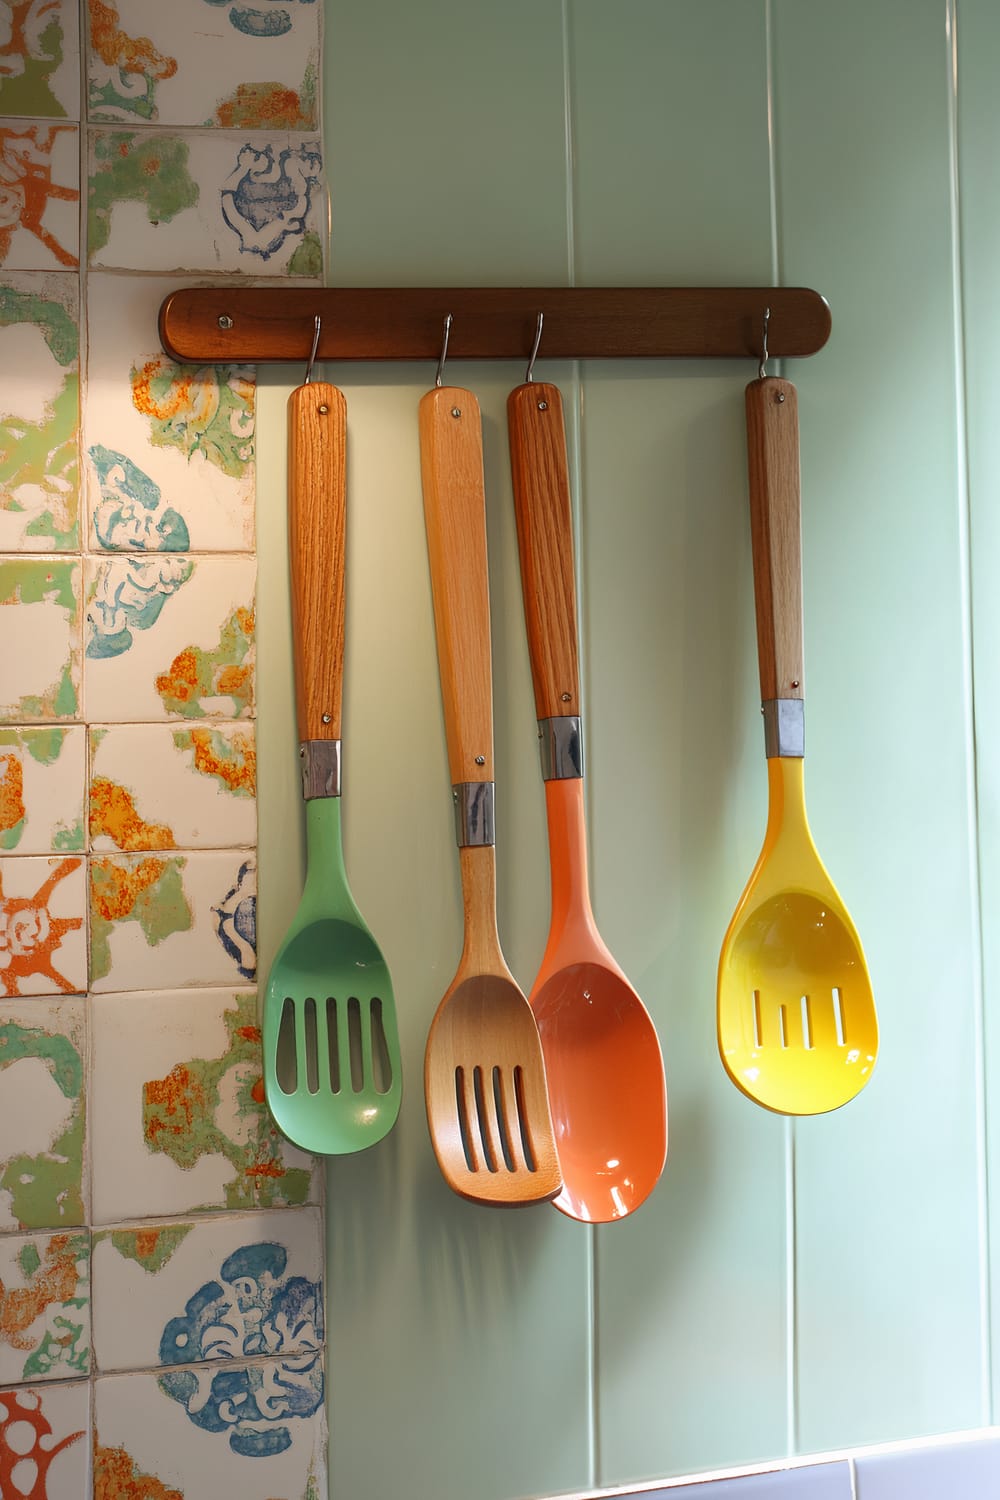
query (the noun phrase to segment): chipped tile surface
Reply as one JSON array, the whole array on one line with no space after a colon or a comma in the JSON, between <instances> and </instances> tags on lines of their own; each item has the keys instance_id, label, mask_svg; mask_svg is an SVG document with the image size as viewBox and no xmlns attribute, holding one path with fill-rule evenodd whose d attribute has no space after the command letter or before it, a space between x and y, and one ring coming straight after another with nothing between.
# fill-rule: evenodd
<instances>
[{"instance_id":1,"label":"chipped tile surface","mask_svg":"<svg viewBox=\"0 0 1000 1500\"><path fill-rule=\"evenodd\" d=\"M286 1359L155 1373L104 1376L96 1381L94 1471L98 1494L144 1494L166 1500L217 1500L220 1495L238 1495L241 1500L318 1500L326 1491L326 1425L323 1404L323 1354L311 1353Z\"/></svg>"},{"instance_id":2,"label":"chipped tile surface","mask_svg":"<svg viewBox=\"0 0 1000 1500\"><path fill-rule=\"evenodd\" d=\"M0 6L0 116L80 119L79 10L77 0L5 0Z\"/></svg>"},{"instance_id":3,"label":"chipped tile surface","mask_svg":"<svg viewBox=\"0 0 1000 1500\"><path fill-rule=\"evenodd\" d=\"M157 350L155 333L158 308L177 280L95 273L89 278L88 307L92 330L89 353L90 382L85 417L85 470L89 500L88 544L93 551L165 552L253 550L255 410L254 370L248 366L180 366Z\"/></svg>"},{"instance_id":4,"label":"chipped tile surface","mask_svg":"<svg viewBox=\"0 0 1000 1500\"><path fill-rule=\"evenodd\" d=\"M235 723L178 725L119 725L91 727L90 840L94 851L134 851L251 846L256 838L256 753L253 721Z\"/></svg>"},{"instance_id":5,"label":"chipped tile surface","mask_svg":"<svg viewBox=\"0 0 1000 1500\"><path fill-rule=\"evenodd\" d=\"M93 1052L92 1130L94 1223L107 1223L150 1215L297 1206L316 1202L320 1191L319 1163L284 1140L264 1105L257 999L253 991L201 990L95 996L92 1002Z\"/></svg>"},{"instance_id":6,"label":"chipped tile surface","mask_svg":"<svg viewBox=\"0 0 1000 1500\"><path fill-rule=\"evenodd\" d=\"M0 856L0 982L7 997L81 993L86 990L87 953L85 860L81 857L30 857Z\"/></svg>"},{"instance_id":7,"label":"chipped tile surface","mask_svg":"<svg viewBox=\"0 0 1000 1500\"><path fill-rule=\"evenodd\" d=\"M76 1227L86 1222L85 1129L86 1067L86 1001L81 997L54 1000L5 1001L0 1016L0 1231Z\"/></svg>"},{"instance_id":8,"label":"chipped tile surface","mask_svg":"<svg viewBox=\"0 0 1000 1500\"><path fill-rule=\"evenodd\" d=\"M43 124L9 119L0 121L0 267L9 270L44 270L75 267L79 260L79 158L78 127L74 125Z\"/></svg>"},{"instance_id":9,"label":"chipped tile surface","mask_svg":"<svg viewBox=\"0 0 1000 1500\"><path fill-rule=\"evenodd\" d=\"M0 553L38 550L71 551L79 545L79 350L77 277L61 271L43 275L27 272L0 276L0 369L17 371L17 380L5 380L0 387Z\"/></svg>"},{"instance_id":10,"label":"chipped tile surface","mask_svg":"<svg viewBox=\"0 0 1000 1500\"><path fill-rule=\"evenodd\" d=\"M52 1500L88 1500L90 1463L90 1388L87 1382L67 1382L0 1391L0 1473L9 1478L10 1489L2 1489L5 1500Z\"/></svg>"},{"instance_id":11,"label":"chipped tile surface","mask_svg":"<svg viewBox=\"0 0 1000 1500\"><path fill-rule=\"evenodd\" d=\"M192 134L145 131L96 130L90 135L88 253L93 268L143 267L152 271L236 272L255 276L285 275L315 278L322 275L322 244L327 218L320 140L315 136L249 134L243 131Z\"/></svg>"},{"instance_id":12,"label":"chipped tile surface","mask_svg":"<svg viewBox=\"0 0 1000 1500\"><path fill-rule=\"evenodd\" d=\"M0 728L0 851L24 854L83 852L85 846L84 805L86 772L86 732L83 726Z\"/></svg>"},{"instance_id":13,"label":"chipped tile surface","mask_svg":"<svg viewBox=\"0 0 1000 1500\"><path fill-rule=\"evenodd\" d=\"M85 634L87 708L91 721L105 722L244 717L252 712L255 563L251 558L169 556L88 558Z\"/></svg>"},{"instance_id":14,"label":"chipped tile surface","mask_svg":"<svg viewBox=\"0 0 1000 1500\"><path fill-rule=\"evenodd\" d=\"M147 0L89 0L91 48L88 62L90 118L96 120L194 126L211 125L250 130L269 129L314 130L317 125L317 80L321 5L314 0L288 0L262 7L232 0L172 0L171 4L151 9Z\"/></svg>"},{"instance_id":15,"label":"chipped tile surface","mask_svg":"<svg viewBox=\"0 0 1000 1500\"><path fill-rule=\"evenodd\" d=\"M256 978L256 865L254 855L239 850L149 854L92 855L90 862L90 989L97 993L239 983Z\"/></svg>"},{"instance_id":16,"label":"chipped tile surface","mask_svg":"<svg viewBox=\"0 0 1000 1500\"><path fill-rule=\"evenodd\" d=\"M81 650L80 632L82 573L80 560L35 557L13 558L0 559L0 660L4 664L0 692L0 723L26 723L76 719L80 712Z\"/></svg>"},{"instance_id":17,"label":"chipped tile surface","mask_svg":"<svg viewBox=\"0 0 1000 1500\"><path fill-rule=\"evenodd\" d=\"M52 1234L12 1235L0 1237L0 1384L77 1378L88 1373L90 1366L89 1232L81 1230Z\"/></svg>"},{"instance_id":18,"label":"chipped tile surface","mask_svg":"<svg viewBox=\"0 0 1000 1500\"><path fill-rule=\"evenodd\" d=\"M319 1210L306 1209L287 1213L231 1214L196 1221L96 1230L93 1257L94 1351L100 1372L278 1355L290 1358L315 1351L322 1346L322 1228ZM131 1311L127 1320L120 1316L123 1298Z\"/></svg>"}]
</instances>

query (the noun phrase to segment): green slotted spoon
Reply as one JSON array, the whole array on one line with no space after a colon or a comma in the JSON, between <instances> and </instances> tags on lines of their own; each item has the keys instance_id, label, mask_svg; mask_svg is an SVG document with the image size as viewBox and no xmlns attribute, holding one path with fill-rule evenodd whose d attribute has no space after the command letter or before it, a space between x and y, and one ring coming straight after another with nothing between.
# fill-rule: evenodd
<instances>
[{"instance_id":1,"label":"green slotted spoon","mask_svg":"<svg viewBox=\"0 0 1000 1500\"><path fill-rule=\"evenodd\" d=\"M382 1140L396 1121L401 1100L401 1064L393 988L384 957L351 896L343 855L340 792L340 747L344 632L344 550L346 499L346 401L339 389L307 380L290 395L288 406L288 483L292 616L297 715L306 815L307 873L300 904L271 968L263 1002L264 1095L274 1120L289 1139L304 1149L321 1154L348 1154Z\"/></svg>"}]
</instances>

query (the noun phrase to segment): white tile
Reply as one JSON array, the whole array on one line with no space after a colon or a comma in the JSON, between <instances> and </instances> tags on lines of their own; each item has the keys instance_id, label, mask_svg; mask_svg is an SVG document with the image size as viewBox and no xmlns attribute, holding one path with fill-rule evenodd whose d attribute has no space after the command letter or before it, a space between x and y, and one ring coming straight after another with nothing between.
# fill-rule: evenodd
<instances>
[{"instance_id":1,"label":"white tile","mask_svg":"<svg viewBox=\"0 0 1000 1500\"><path fill-rule=\"evenodd\" d=\"M23 31L23 50L19 52L5 51L0 58L0 115L80 119L79 0L45 0L45 4L28 6L28 22ZM11 5L4 6L7 16L0 12L0 41L9 45L12 40L10 22Z\"/></svg>"},{"instance_id":2,"label":"white tile","mask_svg":"<svg viewBox=\"0 0 1000 1500\"><path fill-rule=\"evenodd\" d=\"M234 723L216 723L100 726L90 728L91 762L89 812L91 847L96 851L250 847L256 840L256 767L255 726L251 720ZM3 739L0 731L0 767Z\"/></svg>"},{"instance_id":3,"label":"white tile","mask_svg":"<svg viewBox=\"0 0 1000 1500\"><path fill-rule=\"evenodd\" d=\"M94 1351L101 1372L273 1356L292 1358L322 1347L322 1220L317 1208L285 1212L226 1215L194 1222L148 1224L95 1232L93 1258Z\"/></svg>"},{"instance_id":4,"label":"white tile","mask_svg":"<svg viewBox=\"0 0 1000 1500\"><path fill-rule=\"evenodd\" d=\"M76 1227L88 1222L85 1159L86 1042L87 1004L82 997L16 1000L5 999L0 1030L0 1232Z\"/></svg>"},{"instance_id":5,"label":"white tile","mask_svg":"<svg viewBox=\"0 0 1000 1500\"><path fill-rule=\"evenodd\" d=\"M0 728L0 850L22 854L58 852L82 852L85 846L84 805L86 774L86 729L80 726Z\"/></svg>"},{"instance_id":6,"label":"white tile","mask_svg":"<svg viewBox=\"0 0 1000 1500\"><path fill-rule=\"evenodd\" d=\"M87 989L86 866L83 857L36 857L0 856L0 977L8 995L22 996L81 993Z\"/></svg>"},{"instance_id":7,"label":"white tile","mask_svg":"<svg viewBox=\"0 0 1000 1500\"><path fill-rule=\"evenodd\" d=\"M9 119L0 121L0 169L5 191L5 214L0 230L0 267L10 270L46 270L75 267L79 260L79 131L76 125L41 124ZM12 204L16 210L16 218L8 213Z\"/></svg>"},{"instance_id":8,"label":"white tile","mask_svg":"<svg viewBox=\"0 0 1000 1500\"><path fill-rule=\"evenodd\" d=\"M238 1496L240 1500L320 1500L326 1493L326 1425L323 1404L323 1359L319 1353L247 1366L205 1367L159 1374L136 1374L102 1377L95 1383L95 1490L105 1494L112 1477L121 1486L117 1492L128 1494L136 1479L146 1476L190 1500L218 1500L222 1496Z\"/></svg>"},{"instance_id":9,"label":"white tile","mask_svg":"<svg viewBox=\"0 0 1000 1500\"><path fill-rule=\"evenodd\" d=\"M151 9L147 0L120 0L102 7L100 27L92 19L89 65L90 118L96 120L197 126L214 124L241 129L315 129L317 125L317 82L320 5L313 0L289 0L263 8L234 0L205 9L204 0L179 0Z\"/></svg>"},{"instance_id":10,"label":"white tile","mask_svg":"<svg viewBox=\"0 0 1000 1500\"><path fill-rule=\"evenodd\" d=\"M40 1496L47 1500L89 1500L90 1452L90 1386L84 1381L0 1391L0 1462L9 1472L11 1488L4 1500L23 1500L27 1496Z\"/></svg>"},{"instance_id":11,"label":"white tile","mask_svg":"<svg viewBox=\"0 0 1000 1500\"><path fill-rule=\"evenodd\" d=\"M85 686L88 718L91 722L154 721L165 719L240 718L252 713L255 561L250 557L116 556L86 559Z\"/></svg>"},{"instance_id":12,"label":"white tile","mask_svg":"<svg viewBox=\"0 0 1000 1500\"><path fill-rule=\"evenodd\" d=\"M162 300L178 286L177 278L129 278L96 272L88 280L89 351L84 443L89 545L95 551L251 551L254 544L255 371L247 365L180 366L169 361L159 348L157 317Z\"/></svg>"},{"instance_id":13,"label":"white tile","mask_svg":"<svg viewBox=\"0 0 1000 1500\"><path fill-rule=\"evenodd\" d=\"M17 370L17 380L5 380L0 388L0 552L71 551L79 546L80 477L79 460L79 316L77 275L67 272L8 274L0 278L0 370Z\"/></svg>"},{"instance_id":14,"label":"white tile","mask_svg":"<svg viewBox=\"0 0 1000 1500\"><path fill-rule=\"evenodd\" d=\"M97 1225L137 1218L226 1209L293 1207L317 1201L321 1188L320 1162L285 1141L269 1116L263 1097L261 1049L256 997L253 991L203 990L94 996L91 1001L93 1042L90 1123L93 1154L93 1219Z\"/></svg>"},{"instance_id":15,"label":"white tile","mask_svg":"<svg viewBox=\"0 0 1000 1500\"><path fill-rule=\"evenodd\" d=\"M6 1293L0 1318L0 1384L71 1379L86 1376L90 1368L91 1330L89 1278L90 1241L88 1231L79 1230L56 1234L11 1235L0 1237L0 1280Z\"/></svg>"},{"instance_id":16,"label":"white tile","mask_svg":"<svg viewBox=\"0 0 1000 1500\"><path fill-rule=\"evenodd\" d=\"M320 276L327 212L320 139L316 136L228 132L194 134L95 130L90 133L90 204L88 236L90 263L94 268L237 273L254 276Z\"/></svg>"},{"instance_id":17,"label":"white tile","mask_svg":"<svg viewBox=\"0 0 1000 1500\"><path fill-rule=\"evenodd\" d=\"M0 560L0 662L4 663L0 699L0 721L23 723L70 720L80 716L81 644L80 634L82 573L80 561L53 557L19 557Z\"/></svg>"},{"instance_id":18,"label":"white tile","mask_svg":"<svg viewBox=\"0 0 1000 1500\"><path fill-rule=\"evenodd\" d=\"M256 866L254 857L245 851L193 851L184 853L92 855L90 862L90 989L97 993L232 984L256 978Z\"/></svg>"}]
</instances>

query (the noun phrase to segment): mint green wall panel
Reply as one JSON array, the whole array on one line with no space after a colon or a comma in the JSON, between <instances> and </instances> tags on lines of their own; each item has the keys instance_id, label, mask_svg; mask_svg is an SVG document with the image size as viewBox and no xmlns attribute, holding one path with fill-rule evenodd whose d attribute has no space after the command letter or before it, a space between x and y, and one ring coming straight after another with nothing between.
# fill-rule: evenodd
<instances>
[{"instance_id":1,"label":"mint green wall panel","mask_svg":"<svg viewBox=\"0 0 1000 1500\"><path fill-rule=\"evenodd\" d=\"M970 510L971 582L974 640L976 737L983 929L986 1117L989 1172L991 1323L990 1329L992 1414L1000 1410L1000 1242L1000 926L1000 767L996 750L1000 743L1000 605L997 587L997 564L1000 557L1000 190L998 184L997 78L1000 74L1000 11L991 0L962 0L957 27L959 180L965 379L964 386Z\"/></svg>"},{"instance_id":2,"label":"mint green wall panel","mask_svg":"<svg viewBox=\"0 0 1000 1500\"><path fill-rule=\"evenodd\" d=\"M795 1125L797 1443L801 1452L979 1424L983 1420L976 1093L976 893L972 883L963 518L958 459L946 9L938 0L846 1L834 7L777 0L775 9L779 240L783 277L816 285L830 298L835 330L825 351L791 371L801 390L808 792L814 835L865 941L882 1025L880 1061L867 1092L841 1113Z\"/></svg>"},{"instance_id":3,"label":"mint green wall panel","mask_svg":"<svg viewBox=\"0 0 1000 1500\"><path fill-rule=\"evenodd\" d=\"M660 1031L666 1064L672 1138L661 1187L631 1221L597 1230L598 1397L601 1483L757 1460L783 1448L785 1436L785 1166L782 1122L751 1106L727 1083L715 1043L714 986L720 941L763 836L764 784L756 680L742 395L752 364L584 365L582 511L594 888L598 919L606 940L642 994ZM584 0L572 6L576 264L581 282L769 283L771 263L764 9L724 0L686 7L635 0L613 8Z\"/></svg>"},{"instance_id":4,"label":"mint green wall panel","mask_svg":"<svg viewBox=\"0 0 1000 1500\"><path fill-rule=\"evenodd\" d=\"M325 137L333 200L333 251L329 280L340 285L557 284L565 280L567 263L566 218L567 175L561 6L509 0L500 5L467 5L454 0L336 0L326 6Z\"/></svg>"},{"instance_id":5,"label":"mint green wall panel","mask_svg":"<svg viewBox=\"0 0 1000 1500\"><path fill-rule=\"evenodd\" d=\"M428 1146L421 1063L428 1024L459 959L460 906L423 530L416 411L433 366L328 366L348 395L349 466L345 828L351 884L394 972L406 1073L401 1124L385 1143L328 1168L331 1495L338 1500L402 1493L429 1500L512 1500L975 1424L989 1418L982 1031L971 732L962 381L949 178L952 146L945 1L703 0L563 0L560 5L326 0L325 127L333 212L332 282L378 284L765 283L811 284L831 299L835 332L826 350L785 370L799 384L802 431L809 805L816 838L866 941L882 1023L883 1050L872 1087L842 1113L793 1125L754 1107L727 1083L714 1047L714 983L719 942L763 834L766 788L758 707L742 398L753 364L551 364L542 356L537 373L562 385L570 422L581 597L593 887L600 929L651 1009L663 1042L671 1104L671 1153L660 1188L632 1219L593 1232L545 1208L509 1214L471 1208L446 1189ZM993 92L1000 44L992 0L961 0L960 135L982 879L987 915L1000 901L1000 790L990 757L1000 729L993 592L1000 304ZM476 389L484 414L493 615L500 929L516 977L530 987L548 925L547 856L507 459L504 403L523 366L452 363L447 377ZM284 553L284 399L298 372L262 372L260 583L261 966L264 971L294 905L302 870ZM992 1165L1000 1147L996 1025L986 1009ZM768 36L772 38L776 236L772 237L768 96ZM996 989L1000 948L985 921L986 998Z\"/></svg>"},{"instance_id":6,"label":"mint green wall panel","mask_svg":"<svg viewBox=\"0 0 1000 1500\"><path fill-rule=\"evenodd\" d=\"M697 5L648 0L570 0L571 96L575 157L573 179L576 278L580 284L754 284L770 282L770 209L768 187L766 54L763 4L736 0L701 0Z\"/></svg>"}]
</instances>

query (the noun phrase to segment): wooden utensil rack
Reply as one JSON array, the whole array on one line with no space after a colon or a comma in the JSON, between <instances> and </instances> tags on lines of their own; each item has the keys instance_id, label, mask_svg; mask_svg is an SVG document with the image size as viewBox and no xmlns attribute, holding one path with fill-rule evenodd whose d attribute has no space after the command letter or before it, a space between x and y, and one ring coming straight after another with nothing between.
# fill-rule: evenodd
<instances>
[{"instance_id":1,"label":"wooden utensil rack","mask_svg":"<svg viewBox=\"0 0 1000 1500\"><path fill-rule=\"evenodd\" d=\"M311 347L317 313L321 319L317 360L437 360L441 350L444 318L451 313L449 359L526 359L533 345L539 312L545 313L539 359L760 358L765 312L768 308L768 358L808 356L820 350L830 336L831 314L825 299L812 289L788 287L744 288L372 288L260 287L224 285L176 290L163 301L158 318L162 349L175 360L188 364L306 362Z\"/></svg>"}]
</instances>

